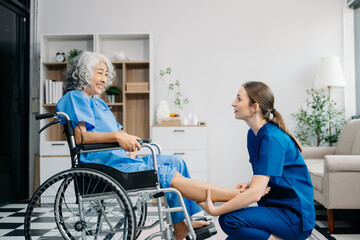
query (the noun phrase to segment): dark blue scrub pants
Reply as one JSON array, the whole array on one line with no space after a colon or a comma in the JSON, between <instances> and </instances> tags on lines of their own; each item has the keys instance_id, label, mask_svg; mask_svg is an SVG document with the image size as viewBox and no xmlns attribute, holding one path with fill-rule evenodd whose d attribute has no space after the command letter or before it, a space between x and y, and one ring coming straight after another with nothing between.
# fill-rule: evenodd
<instances>
[{"instance_id":1,"label":"dark blue scrub pants","mask_svg":"<svg viewBox=\"0 0 360 240\"><path fill-rule=\"evenodd\" d=\"M307 238L311 235L312 230L305 232L302 231L302 224L301 217L296 213L286 209L273 207L257 206L259 207L250 207L231 212L220 216L219 219L219 223L222 229L228 236L227 240L238 240L243 239L260 240L264 240L269 238L271 234L272 234L282 239L289 239L294 240L296 239L303 240Z\"/></svg>"}]
</instances>

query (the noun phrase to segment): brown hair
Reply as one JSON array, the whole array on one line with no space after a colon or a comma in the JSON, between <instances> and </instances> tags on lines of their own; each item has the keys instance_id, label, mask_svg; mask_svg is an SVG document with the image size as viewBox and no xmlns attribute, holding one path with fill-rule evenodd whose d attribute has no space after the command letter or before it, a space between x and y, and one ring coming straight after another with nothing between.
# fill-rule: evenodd
<instances>
[{"instance_id":1,"label":"brown hair","mask_svg":"<svg viewBox=\"0 0 360 240\"><path fill-rule=\"evenodd\" d=\"M289 135L296 145L301 153L302 149L299 142L293 135L288 128L282 116L279 111L274 108L274 102L275 98L273 93L269 86L261 82L251 81L245 83L242 85L246 91L250 100L250 105L258 103L261 110L262 114L266 121L271 123L277 126L288 135ZM271 114L274 116L271 118Z\"/></svg>"}]
</instances>

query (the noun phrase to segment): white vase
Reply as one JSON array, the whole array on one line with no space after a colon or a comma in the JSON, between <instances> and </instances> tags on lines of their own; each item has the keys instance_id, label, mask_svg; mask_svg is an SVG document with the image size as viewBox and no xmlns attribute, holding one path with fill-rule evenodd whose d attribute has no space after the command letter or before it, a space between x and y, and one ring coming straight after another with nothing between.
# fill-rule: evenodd
<instances>
[{"instance_id":1,"label":"white vase","mask_svg":"<svg viewBox=\"0 0 360 240\"><path fill-rule=\"evenodd\" d=\"M165 118L169 117L170 113L169 107L167 101L165 100L161 100L159 103L156 113L156 116L158 124L159 124L161 123L161 119L164 118Z\"/></svg>"},{"instance_id":2,"label":"white vase","mask_svg":"<svg viewBox=\"0 0 360 240\"><path fill-rule=\"evenodd\" d=\"M124 61L126 58L126 56L124 52L116 52L114 53L115 57L115 60L120 61Z\"/></svg>"},{"instance_id":3,"label":"white vase","mask_svg":"<svg viewBox=\"0 0 360 240\"><path fill-rule=\"evenodd\" d=\"M110 104L111 103L115 103L115 97L117 96L113 95L108 95L109 99Z\"/></svg>"}]
</instances>

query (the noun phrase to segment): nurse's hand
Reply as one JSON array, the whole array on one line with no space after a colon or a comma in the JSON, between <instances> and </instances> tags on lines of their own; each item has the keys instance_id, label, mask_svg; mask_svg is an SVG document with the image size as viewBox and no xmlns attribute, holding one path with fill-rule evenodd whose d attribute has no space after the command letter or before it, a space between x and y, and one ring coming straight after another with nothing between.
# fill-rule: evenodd
<instances>
[{"instance_id":1,"label":"nurse's hand","mask_svg":"<svg viewBox=\"0 0 360 240\"><path fill-rule=\"evenodd\" d=\"M240 193L243 193L246 189L250 187L250 184L248 183L239 183L241 184L237 184L235 188L240 190ZM272 187L267 186L264 191L263 195L261 196L264 196L270 192L271 188Z\"/></svg>"},{"instance_id":2,"label":"nurse's hand","mask_svg":"<svg viewBox=\"0 0 360 240\"><path fill-rule=\"evenodd\" d=\"M262 197L269 193L271 189L271 187L269 186L267 186L262 196Z\"/></svg>"},{"instance_id":3,"label":"nurse's hand","mask_svg":"<svg viewBox=\"0 0 360 240\"><path fill-rule=\"evenodd\" d=\"M211 191L212 190L208 189L206 191L207 196L205 201L203 202L198 202L198 205L205 211L210 214L210 215L217 216L217 215L216 211L217 207L215 207L211 199Z\"/></svg>"},{"instance_id":4,"label":"nurse's hand","mask_svg":"<svg viewBox=\"0 0 360 240\"><path fill-rule=\"evenodd\" d=\"M243 192L248 188L249 188L250 184L248 183L239 183L241 184L237 184L235 188L240 190L241 194Z\"/></svg>"},{"instance_id":5,"label":"nurse's hand","mask_svg":"<svg viewBox=\"0 0 360 240\"><path fill-rule=\"evenodd\" d=\"M124 133L118 132L117 135L117 141L122 148L126 151L130 152L134 152L141 149L141 144L136 140L141 138L135 136Z\"/></svg>"}]
</instances>

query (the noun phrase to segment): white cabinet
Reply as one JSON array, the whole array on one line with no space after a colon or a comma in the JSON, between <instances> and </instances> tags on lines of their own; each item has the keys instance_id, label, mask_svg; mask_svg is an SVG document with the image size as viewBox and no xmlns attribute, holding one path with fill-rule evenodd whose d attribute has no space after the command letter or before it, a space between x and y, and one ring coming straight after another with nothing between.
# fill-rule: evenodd
<instances>
[{"instance_id":1,"label":"white cabinet","mask_svg":"<svg viewBox=\"0 0 360 240\"><path fill-rule=\"evenodd\" d=\"M188 167L191 177L195 179L203 181L207 181L207 126L152 126L152 140L157 143L162 147L162 153L166 155L177 155L184 159Z\"/></svg>"},{"instance_id":2,"label":"white cabinet","mask_svg":"<svg viewBox=\"0 0 360 240\"><path fill-rule=\"evenodd\" d=\"M44 141L40 142L40 156L62 156L67 155L65 156L70 156L69 148L67 142L65 141Z\"/></svg>"},{"instance_id":3,"label":"white cabinet","mask_svg":"<svg viewBox=\"0 0 360 240\"><path fill-rule=\"evenodd\" d=\"M52 176L60 172L71 168L71 160L70 155L65 154L69 154L69 150L67 142L41 142L42 148L40 148L44 151L40 152L39 162L38 164L39 170L38 183L41 185L48 179ZM49 203L53 202L53 197L56 193L56 188L48 189L43 195L42 193L41 202L45 203Z\"/></svg>"},{"instance_id":4,"label":"white cabinet","mask_svg":"<svg viewBox=\"0 0 360 240\"><path fill-rule=\"evenodd\" d=\"M39 162L40 170L40 174L39 179L41 184L47 180L47 179L56 174L60 172L71 168L71 161L70 156L41 156L40 154L40 164Z\"/></svg>"},{"instance_id":5,"label":"white cabinet","mask_svg":"<svg viewBox=\"0 0 360 240\"><path fill-rule=\"evenodd\" d=\"M57 173L71 168L71 162L69 150L68 145L66 141L44 141L40 143L40 154L35 154L35 163L34 190L35 190L50 177Z\"/></svg>"}]
</instances>

